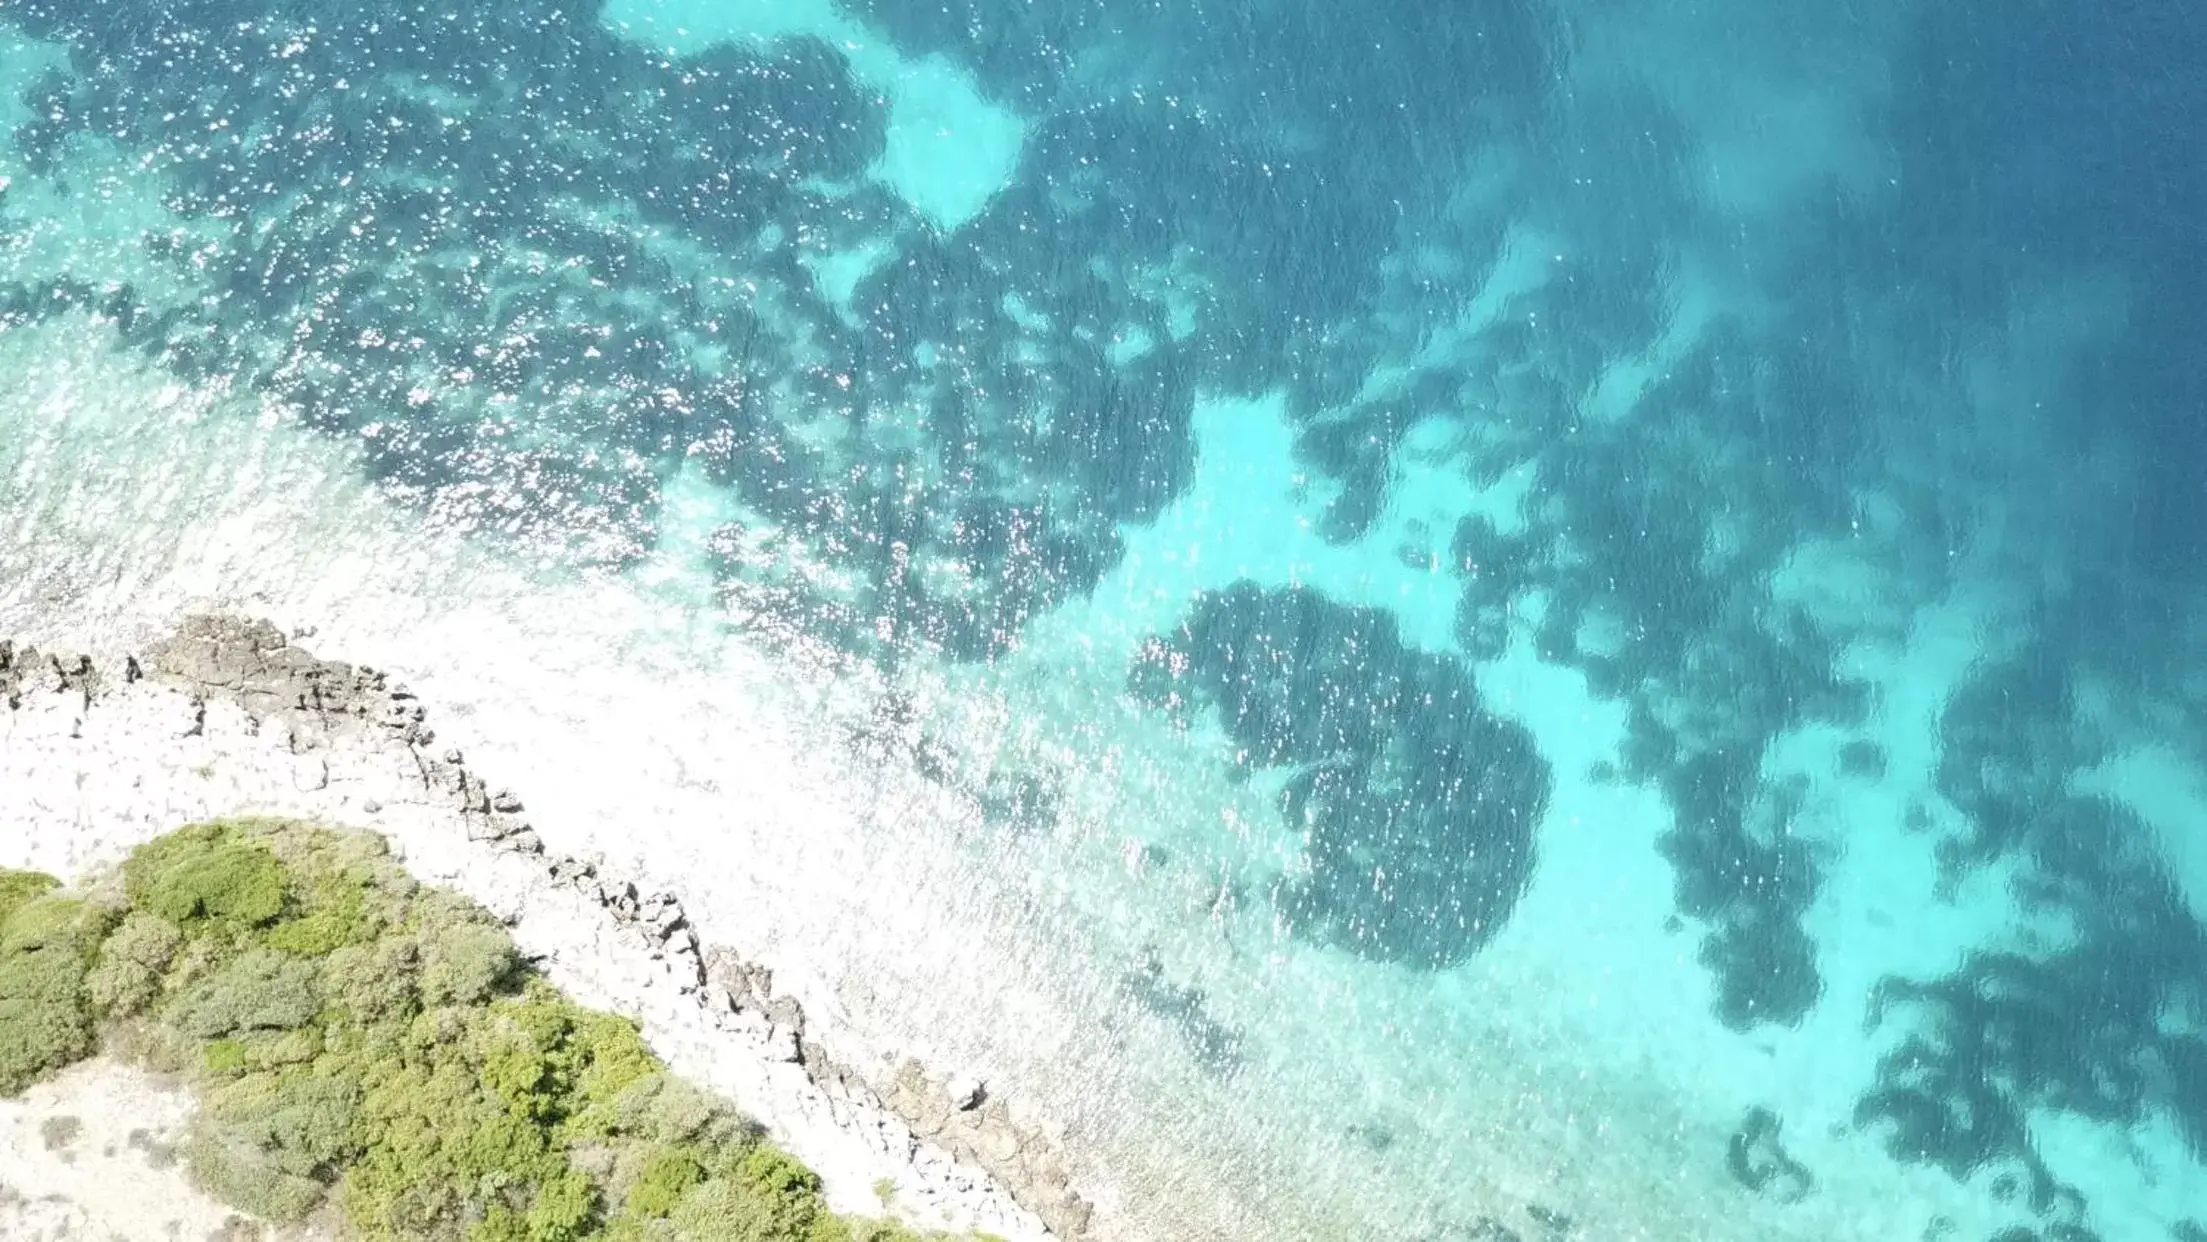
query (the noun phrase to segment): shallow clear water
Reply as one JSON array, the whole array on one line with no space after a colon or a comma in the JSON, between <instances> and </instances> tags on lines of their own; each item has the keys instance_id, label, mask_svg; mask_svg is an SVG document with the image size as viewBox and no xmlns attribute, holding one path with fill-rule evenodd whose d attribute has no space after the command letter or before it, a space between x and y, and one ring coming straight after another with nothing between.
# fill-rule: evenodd
<instances>
[{"instance_id":1,"label":"shallow clear water","mask_svg":"<svg viewBox=\"0 0 2207 1242\"><path fill-rule=\"evenodd\" d=\"M2174 7L2038 4L1993 15L1887 0L1796 14L1768 4L1259 5L727 0L370 4L14 2L0 24L0 629L33 637L124 641L210 602L266 614L414 682L477 759L528 791L552 846L626 856L680 887L708 933L776 962L855 1044L973 1071L1061 1130L1110 1236L1166 1239L2207 1238L2207 533L2201 27Z\"/></svg>"}]
</instances>

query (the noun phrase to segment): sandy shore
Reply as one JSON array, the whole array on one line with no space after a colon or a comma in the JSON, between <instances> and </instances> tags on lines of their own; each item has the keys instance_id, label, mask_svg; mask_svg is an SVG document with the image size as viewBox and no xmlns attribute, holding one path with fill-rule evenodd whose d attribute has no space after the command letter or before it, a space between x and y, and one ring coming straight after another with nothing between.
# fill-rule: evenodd
<instances>
[{"instance_id":1,"label":"sandy shore","mask_svg":"<svg viewBox=\"0 0 2207 1242\"><path fill-rule=\"evenodd\" d=\"M820 1175L837 1211L880 1214L885 1184L894 1214L920 1227L985 1230L1015 1241L1085 1235L1090 1209L1071 1188L1053 1145L977 1082L932 1076L909 1059L846 1065L807 1030L801 997L778 991L766 966L710 942L677 901L640 878L605 873L594 860L549 855L528 823L524 793L495 787L437 742L422 704L374 671L316 659L267 625L197 617L145 651L58 655L0 644L0 865L73 877L119 861L134 845L192 820L252 812L377 829L418 878L460 890L504 919L521 951L578 1001L635 1017L652 1046L679 1071L727 1095ZM15 1135L0 1150L0 1187L19 1187L7 1218L8 1236L44 1236L89 1208L74 1204L57 1162ZM74 1085L96 1103L132 1088L110 1073ZM147 1096L149 1110L183 1108L171 1095ZM63 1106L44 1101L40 1117L64 1116Z\"/></svg>"}]
</instances>

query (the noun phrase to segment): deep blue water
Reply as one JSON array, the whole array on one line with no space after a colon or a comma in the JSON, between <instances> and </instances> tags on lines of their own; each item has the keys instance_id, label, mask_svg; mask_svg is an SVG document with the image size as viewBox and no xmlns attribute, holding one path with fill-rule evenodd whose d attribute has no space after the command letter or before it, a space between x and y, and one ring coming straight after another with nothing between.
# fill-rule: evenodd
<instances>
[{"instance_id":1,"label":"deep blue water","mask_svg":"<svg viewBox=\"0 0 2207 1242\"><path fill-rule=\"evenodd\" d=\"M826 642L886 678L1073 670L1209 747L1211 770L1275 817L1247 834L1151 833L1151 855L1224 877L1253 944L1440 1013L1514 962L1590 964L1585 945L1517 921L1519 913L1657 892L1667 911L1628 936L1693 989L1646 1047L1765 1048L1816 1078L1824 1030L1856 1031L1866 1052L1795 1109L1744 1087L1693 1159L1771 1236L1814 1237L1884 1170L1930 1169L1983 1215L1926 1204L1922 1237L2207 1239L2207 1005L2207 355L2207 24L2174 3L1680 7L1591 0L1483 4L765 3L10 3L0 6L17 119L0 175L0 336L97 319L113 345L179 381L273 402L312 434L350 445L390 506L555 573L623 579L682 541L710 574L696 609L766 645ZM1511 1132L1452 1103L1378 1099L1378 1111L1428 1115L1422 1139L1281 1121L1268 1169L1361 1135L1358 1159L1409 1171L1358 1212L1403 1237L1498 1238L1632 1211L1495 1194L1475 1216L1434 1171ZM1125 1007L1176 1032L1203 1074L1260 1078L1297 1055L1263 1018L1264 956L1127 960ZM1574 728L1521 672L1556 670L1623 724L1598 765L1562 765ZM1592 787L1649 790L1657 817L1607 853L1565 839ZM1005 770L979 779L993 832L1053 823L1049 774ZM152 226L73 232L56 210L103 169ZM1230 1226L1247 1237L1296 1237L1305 1212L1290 1194ZM1368 1055L1415 1077L1449 1052L1371 1042ZM1074 845L1020 855L1084 884ZM1177 1219L1134 1190L1125 1228ZM1973 617L1935 659L1930 615ZM1787 1156L1779 1132L1850 1172ZM673 498L709 496L702 527Z\"/></svg>"}]
</instances>

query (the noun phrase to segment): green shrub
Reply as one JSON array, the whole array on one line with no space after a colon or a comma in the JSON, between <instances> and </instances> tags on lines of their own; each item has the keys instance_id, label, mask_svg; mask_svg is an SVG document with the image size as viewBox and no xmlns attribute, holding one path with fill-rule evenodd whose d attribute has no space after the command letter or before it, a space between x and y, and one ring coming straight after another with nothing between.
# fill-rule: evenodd
<instances>
[{"instance_id":1,"label":"green shrub","mask_svg":"<svg viewBox=\"0 0 2207 1242\"><path fill-rule=\"evenodd\" d=\"M218 1039L206 1044L203 1059L204 1067L210 1074L220 1078L233 1076L254 1067L254 1059L246 1045L238 1039Z\"/></svg>"},{"instance_id":2,"label":"green shrub","mask_svg":"<svg viewBox=\"0 0 2207 1242\"><path fill-rule=\"evenodd\" d=\"M702 1182L686 1193L668 1217L681 1237L692 1242L843 1242L848 1238L848 1228L826 1212L818 1196L817 1183L804 1190L801 1179L777 1191L744 1179L721 1177ZM802 1172L786 1155L780 1159Z\"/></svg>"},{"instance_id":3,"label":"green shrub","mask_svg":"<svg viewBox=\"0 0 2207 1242\"><path fill-rule=\"evenodd\" d=\"M298 899L299 913L266 931L261 942L269 948L304 957L321 957L344 947L373 942L378 935L380 919L370 900L367 883L349 874L341 872L316 876L305 885L306 894Z\"/></svg>"},{"instance_id":4,"label":"green shrub","mask_svg":"<svg viewBox=\"0 0 2207 1242\"><path fill-rule=\"evenodd\" d=\"M431 1238L449 1236L464 1227L472 1199L487 1174L498 1191L519 1180L522 1168L543 1171L545 1150L539 1135L513 1123L496 1100L483 1091L466 1066L450 1061L437 1065L401 1065L372 1084L363 1099L357 1133L364 1153L344 1174L342 1201L347 1219L369 1238Z\"/></svg>"},{"instance_id":5,"label":"green shrub","mask_svg":"<svg viewBox=\"0 0 2207 1242\"><path fill-rule=\"evenodd\" d=\"M121 915L112 907L82 899L50 893L33 898L16 907L0 927L0 953L34 952L50 948L61 948L84 960L87 969L102 940Z\"/></svg>"},{"instance_id":6,"label":"green shrub","mask_svg":"<svg viewBox=\"0 0 2207 1242\"><path fill-rule=\"evenodd\" d=\"M14 1095L49 1074L92 1053L97 1036L85 994L85 982L102 936L113 920L114 912L84 901L39 894L17 904L0 930L0 1096Z\"/></svg>"},{"instance_id":7,"label":"green shrub","mask_svg":"<svg viewBox=\"0 0 2207 1242\"><path fill-rule=\"evenodd\" d=\"M270 922L282 912L284 903L284 869L269 849L243 838L238 828L223 822L185 828L136 848L124 866L125 891L134 907L168 919L189 931L203 924L250 928Z\"/></svg>"},{"instance_id":8,"label":"green shrub","mask_svg":"<svg viewBox=\"0 0 2207 1242\"><path fill-rule=\"evenodd\" d=\"M419 1012L419 953L412 940L395 937L368 944L343 946L332 951L321 963L321 985L326 1004L344 1013L352 1022L371 1023L391 1019L410 1019Z\"/></svg>"},{"instance_id":9,"label":"green shrub","mask_svg":"<svg viewBox=\"0 0 2207 1242\"><path fill-rule=\"evenodd\" d=\"M531 1242L546 1242L580 1235L596 1214L598 1206L598 1193L594 1184L580 1172L568 1170L541 1186L526 1218Z\"/></svg>"},{"instance_id":10,"label":"green shrub","mask_svg":"<svg viewBox=\"0 0 2207 1242\"><path fill-rule=\"evenodd\" d=\"M518 996L493 1002L477 1034L473 1051L482 1065L483 1080L517 1115L560 1128L562 1136L602 1134L624 1090L660 1070L657 1061L627 1019L580 1009L540 979L530 979Z\"/></svg>"},{"instance_id":11,"label":"green shrub","mask_svg":"<svg viewBox=\"0 0 2207 1242\"><path fill-rule=\"evenodd\" d=\"M357 1149L356 1122L363 1094L357 1081L344 1074L322 1074L309 1069L282 1067L248 1074L209 1090L199 1118L267 1153L272 1163L288 1172L306 1177L351 1157Z\"/></svg>"},{"instance_id":12,"label":"green shrub","mask_svg":"<svg viewBox=\"0 0 2207 1242\"><path fill-rule=\"evenodd\" d=\"M341 1075L326 1075L296 1066L248 1072L208 1089L183 1150L189 1167L211 1194L235 1207L278 1222L297 1221L321 1205L334 1170L356 1155L355 1122L360 1092L355 1082ZM208 1062L253 1059L250 1041L224 1040L208 1045Z\"/></svg>"},{"instance_id":13,"label":"green shrub","mask_svg":"<svg viewBox=\"0 0 2207 1242\"><path fill-rule=\"evenodd\" d=\"M101 948L99 958L86 982L88 998L95 1011L120 1018L143 1012L160 995L163 979L184 939L181 932L172 922L150 913L135 911L127 915Z\"/></svg>"},{"instance_id":14,"label":"green shrub","mask_svg":"<svg viewBox=\"0 0 2207 1242\"><path fill-rule=\"evenodd\" d=\"M187 1168L201 1189L228 1206L271 1222L290 1223L302 1220L323 1202L326 1191L321 1181L282 1170L266 1151L225 1137L218 1131L194 1130L181 1148Z\"/></svg>"},{"instance_id":15,"label":"green shrub","mask_svg":"<svg viewBox=\"0 0 2207 1242\"><path fill-rule=\"evenodd\" d=\"M0 868L0 927L4 927L14 911L31 900L59 887L59 883L54 877L41 873Z\"/></svg>"},{"instance_id":16,"label":"green shrub","mask_svg":"<svg viewBox=\"0 0 2207 1242\"><path fill-rule=\"evenodd\" d=\"M252 1031L231 1039L219 1040L207 1046L211 1050L219 1045L229 1044L237 1046L244 1067L252 1069L278 1069L283 1067L308 1065L317 1061L326 1047L325 1031L317 1026L311 1025L297 1029Z\"/></svg>"},{"instance_id":17,"label":"green shrub","mask_svg":"<svg viewBox=\"0 0 2207 1242\"><path fill-rule=\"evenodd\" d=\"M732 1242L782 1242L787 1239L806 1239L806 1229L776 1213L774 1204L747 1193L742 1187L723 1179L702 1183L687 1193L670 1214L670 1220L682 1238L699 1242L710 1239Z\"/></svg>"},{"instance_id":18,"label":"green shrub","mask_svg":"<svg viewBox=\"0 0 2207 1242\"><path fill-rule=\"evenodd\" d=\"M759 1137L759 1132L719 1102L688 1083L659 1071L635 1079L601 1106L594 1105L579 1118L581 1132L631 1137L659 1144L694 1143L710 1147L727 1147Z\"/></svg>"},{"instance_id":19,"label":"green shrub","mask_svg":"<svg viewBox=\"0 0 2207 1242\"><path fill-rule=\"evenodd\" d=\"M102 1046L119 1059L139 1064L160 1074L194 1074L202 1069L206 1060L206 1045L164 1023L149 1018L108 1023L102 1033Z\"/></svg>"},{"instance_id":20,"label":"green shrub","mask_svg":"<svg viewBox=\"0 0 2207 1242\"><path fill-rule=\"evenodd\" d=\"M817 1177L779 1149L763 1143L748 1143L724 1155L712 1176L687 1190L668 1216L681 1236L701 1242L728 1238L737 1242L840 1242L849 1235L847 1229L824 1209Z\"/></svg>"},{"instance_id":21,"label":"green shrub","mask_svg":"<svg viewBox=\"0 0 2207 1242\"><path fill-rule=\"evenodd\" d=\"M563 1242L602 1235L592 1227L597 1213L598 1195L595 1185L584 1175L569 1170L537 1188L524 1209L501 1202L491 1205L481 1222L468 1231L468 1242Z\"/></svg>"},{"instance_id":22,"label":"green shrub","mask_svg":"<svg viewBox=\"0 0 2207 1242\"><path fill-rule=\"evenodd\" d=\"M511 940L502 927L473 923L456 923L423 935L421 951L420 988L423 1001L428 1005L475 1004L486 999L509 979L517 964Z\"/></svg>"},{"instance_id":23,"label":"green shrub","mask_svg":"<svg viewBox=\"0 0 2207 1242\"><path fill-rule=\"evenodd\" d=\"M846 1231L849 1242L921 1242L946 1237L938 1233L921 1234L894 1220L863 1218L839 1222ZM1005 1242L1001 1238L985 1233L975 1233L964 1242Z\"/></svg>"},{"instance_id":24,"label":"green shrub","mask_svg":"<svg viewBox=\"0 0 2207 1242\"><path fill-rule=\"evenodd\" d=\"M258 948L249 950L195 983L177 1001L168 1017L178 1029L201 1039L214 1039L244 1031L293 1029L312 1023L321 1007L315 967L304 959L272 950Z\"/></svg>"},{"instance_id":25,"label":"green shrub","mask_svg":"<svg viewBox=\"0 0 2207 1242\"><path fill-rule=\"evenodd\" d=\"M741 1149L727 1175L761 1198L774 1202L782 1214L808 1220L820 1212L820 1183L817 1175L777 1147L762 1142L750 1144Z\"/></svg>"},{"instance_id":26,"label":"green shrub","mask_svg":"<svg viewBox=\"0 0 2207 1242\"><path fill-rule=\"evenodd\" d=\"M705 1179L706 1171L693 1152L685 1148L663 1146L650 1149L645 1156L639 1172L625 1197L626 1210L636 1215L653 1218L667 1217L685 1192Z\"/></svg>"},{"instance_id":27,"label":"green shrub","mask_svg":"<svg viewBox=\"0 0 2207 1242\"><path fill-rule=\"evenodd\" d=\"M35 995L8 995L21 981L0 967L0 1097L15 1095L50 1074L92 1053L96 1041L89 1018L80 1007L58 999L42 985Z\"/></svg>"}]
</instances>

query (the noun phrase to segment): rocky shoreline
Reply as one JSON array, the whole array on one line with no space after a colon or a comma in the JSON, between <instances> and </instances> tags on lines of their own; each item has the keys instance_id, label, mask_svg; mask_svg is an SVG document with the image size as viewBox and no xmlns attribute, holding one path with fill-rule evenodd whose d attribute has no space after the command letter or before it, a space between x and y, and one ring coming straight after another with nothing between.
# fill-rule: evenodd
<instances>
[{"instance_id":1,"label":"rocky shoreline","mask_svg":"<svg viewBox=\"0 0 2207 1242\"><path fill-rule=\"evenodd\" d=\"M400 856L449 872L458 886L505 918L522 949L561 984L609 994L669 1059L725 1089L823 1177L832 1199L851 1204L888 1182L899 1214L925 1225L978 1228L1016 1239L1091 1239L1093 1208L1072 1186L1056 1144L975 1079L936 1075L909 1057L869 1066L838 1059L797 998L776 990L771 970L705 938L679 899L640 878L614 875L596 861L547 851L516 792L489 784L456 750L439 747L423 703L382 671L315 657L267 622L194 615L139 653L100 657L0 644L0 822L32 832L20 845L0 838L0 862L86 863L195 816L194 807L326 818L386 832ZM128 802L139 820L110 840L100 808ZM93 840L78 846L37 832L65 817ZM163 729L177 754L148 754ZM95 778L128 787L95 791ZM70 762L63 745L85 751Z\"/></svg>"}]
</instances>

